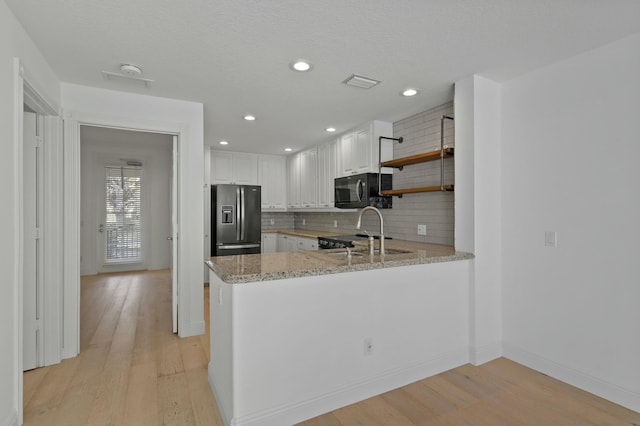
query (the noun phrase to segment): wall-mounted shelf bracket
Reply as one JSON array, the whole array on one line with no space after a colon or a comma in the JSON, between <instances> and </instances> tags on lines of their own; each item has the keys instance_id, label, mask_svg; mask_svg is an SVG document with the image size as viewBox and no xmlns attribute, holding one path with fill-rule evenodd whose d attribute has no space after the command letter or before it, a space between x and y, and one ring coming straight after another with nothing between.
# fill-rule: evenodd
<instances>
[{"instance_id":1,"label":"wall-mounted shelf bracket","mask_svg":"<svg viewBox=\"0 0 640 426\"><path fill-rule=\"evenodd\" d=\"M381 159L382 151L382 141L385 140L390 140L395 141L399 143L403 143L403 137L396 138L390 137L380 136L379 139L378 163L379 164L378 177L378 195L382 196L383 195L381 191L380 190L382 187L381 177L382 171Z\"/></svg>"},{"instance_id":2,"label":"wall-mounted shelf bracket","mask_svg":"<svg viewBox=\"0 0 640 426\"><path fill-rule=\"evenodd\" d=\"M427 152L405 157L382 162L379 163L379 176L383 167L389 167L396 168L402 171L405 166L432 161L440 160L441 164L440 171L440 186L431 186L379 191L379 195L384 196L394 195L401 198L403 194L409 193L432 192L445 192L454 190L454 185L450 184L444 185L444 159L454 156L454 148L444 146L444 124L445 120L454 120L454 118L449 116L443 115L441 118L441 126L440 149L435 151ZM402 143L403 138L394 138L380 137L379 144L379 150L380 150L382 139L393 140ZM380 186L380 176L379 178L379 188Z\"/></svg>"}]
</instances>

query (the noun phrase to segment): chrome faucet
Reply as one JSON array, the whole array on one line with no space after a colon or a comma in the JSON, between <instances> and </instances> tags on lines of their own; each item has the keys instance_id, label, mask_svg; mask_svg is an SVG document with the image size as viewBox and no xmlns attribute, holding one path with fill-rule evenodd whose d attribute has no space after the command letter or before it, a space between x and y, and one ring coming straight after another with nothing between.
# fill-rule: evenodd
<instances>
[{"instance_id":1,"label":"chrome faucet","mask_svg":"<svg viewBox=\"0 0 640 426\"><path fill-rule=\"evenodd\" d=\"M365 212L369 210L374 211L378 215L380 222L380 255L385 255L384 244L384 224L383 217L379 209L371 206L366 206L360 211L356 228L361 230L361 223L362 217Z\"/></svg>"}]
</instances>

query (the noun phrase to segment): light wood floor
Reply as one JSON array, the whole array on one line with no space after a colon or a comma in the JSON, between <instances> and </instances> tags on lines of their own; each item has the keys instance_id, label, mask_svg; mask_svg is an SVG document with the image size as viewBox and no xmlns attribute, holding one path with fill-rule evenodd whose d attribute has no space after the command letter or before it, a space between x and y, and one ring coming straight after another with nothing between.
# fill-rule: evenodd
<instances>
[{"instance_id":1,"label":"light wood floor","mask_svg":"<svg viewBox=\"0 0 640 426\"><path fill-rule=\"evenodd\" d=\"M205 314L207 333L203 336L181 339L171 333L170 278L168 271L122 273L83 277L81 297L81 355L56 365L24 373L24 425L160 425L223 425L207 380L207 364L209 356L208 309L208 288L205 289ZM304 426L406 425L640 425L640 415L505 359L501 358L478 367L467 365L458 368L304 422Z\"/></svg>"}]
</instances>

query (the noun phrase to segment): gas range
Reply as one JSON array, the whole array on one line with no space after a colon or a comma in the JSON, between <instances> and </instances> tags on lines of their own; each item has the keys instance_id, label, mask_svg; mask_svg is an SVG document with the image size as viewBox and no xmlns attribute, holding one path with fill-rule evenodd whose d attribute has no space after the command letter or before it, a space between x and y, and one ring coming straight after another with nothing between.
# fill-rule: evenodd
<instances>
[{"instance_id":1,"label":"gas range","mask_svg":"<svg viewBox=\"0 0 640 426\"><path fill-rule=\"evenodd\" d=\"M319 249L330 249L341 248L354 247L353 241L366 240L369 238L366 234L356 234L354 235L344 235L332 236L318 237L318 245ZM385 239L392 239L390 238L385 236ZM378 239L378 236L374 236L374 238Z\"/></svg>"}]
</instances>

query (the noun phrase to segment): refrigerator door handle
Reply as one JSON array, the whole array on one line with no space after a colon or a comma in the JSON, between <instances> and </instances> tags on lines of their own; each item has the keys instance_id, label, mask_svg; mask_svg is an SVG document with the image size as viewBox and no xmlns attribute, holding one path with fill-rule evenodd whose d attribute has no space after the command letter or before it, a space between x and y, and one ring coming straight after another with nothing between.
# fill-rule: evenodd
<instances>
[{"instance_id":1,"label":"refrigerator door handle","mask_svg":"<svg viewBox=\"0 0 640 426\"><path fill-rule=\"evenodd\" d=\"M230 250L241 249L256 248L260 247L260 244L255 243L257 244L236 244L218 245L218 250Z\"/></svg>"},{"instance_id":2,"label":"refrigerator door handle","mask_svg":"<svg viewBox=\"0 0 640 426\"><path fill-rule=\"evenodd\" d=\"M240 190L240 187L236 187L236 192L236 240L240 241L241 239L241 228L242 224L241 219Z\"/></svg>"},{"instance_id":3,"label":"refrigerator door handle","mask_svg":"<svg viewBox=\"0 0 640 426\"><path fill-rule=\"evenodd\" d=\"M240 188L240 215L241 219L240 224L241 224L240 233L240 241L245 241L245 207L245 189L242 185Z\"/></svg>"}]
</instances>

